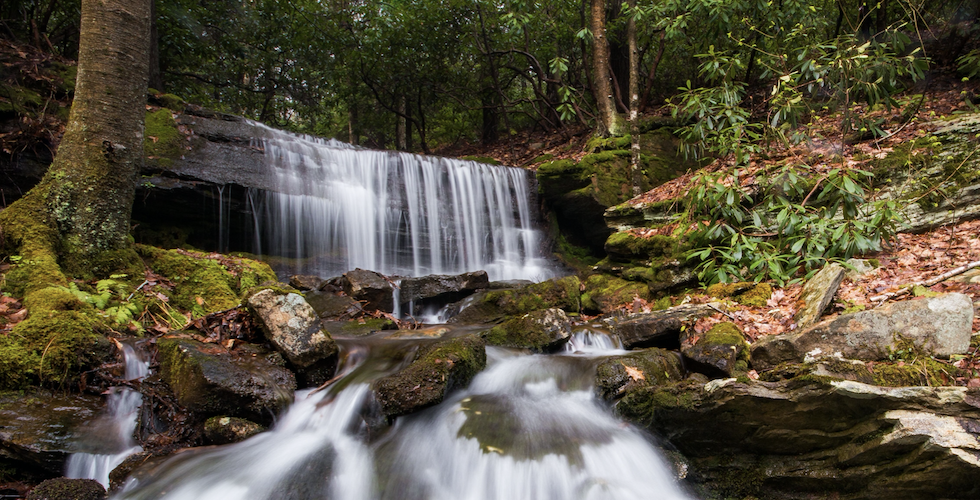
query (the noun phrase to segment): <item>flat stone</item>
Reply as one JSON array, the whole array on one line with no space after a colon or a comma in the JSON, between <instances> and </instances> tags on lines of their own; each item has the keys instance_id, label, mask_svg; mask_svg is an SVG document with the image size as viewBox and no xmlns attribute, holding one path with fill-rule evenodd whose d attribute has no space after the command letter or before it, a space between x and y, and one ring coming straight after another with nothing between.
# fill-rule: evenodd
<instances>
[{"instance_id":1,"label":"flat stone","mask_svg":"<svg viewBox=\"0 0 980 500\"><path fill-rule=\"evenodd\" d=\"M363 309L370 311L374 311L393 312L393 297L394 287L384 276L376 272L357 268L342 275L341 285L345 293L352 298L363 303Z\"/></svg>"},{"instance_id":2,"label":"flat stone","mask_svg":"<svg viewBox=\"0 0 980 500\"><path fill-rule=\"evenodd\" d=\"M305 291L318 290L323 283L323 281L320 277L313 275L292 275L289 280L289 284L298 290Z\"/></svg>"},{"instance_id":3,"label":"flat stone","mask_svg":"<svg viewBox=\"0 0 980 500\"><path fill-rule=\"evenodd\" d=\"M800 296L802 306L794 317L798 328L805 328L817 322L825 309L832 301L846 273L846 269L838 264L832 263L827 265L806 283Z\"/></svg>"},{"instance_id":4,"label":"flat stone","mask_svg":"<svg viewBox=\"0 0 980 500\"><path fill-rule=\"evenodd\" d=\"M457 294L461 292L473 292L477 290L489 288L490 284L487 273L483 270L455 275L431 275L414 278L406 278L401 280L400 287L399 301L404 304L413 301L435 298L445 294ZM454 299L459 301L462 296Z\"/></svg>"},{"instance_id":5,"label":"flat stone","mask_svg":"<svg viewBox=\"0 0 980 500\"><path fill-rule=\"evenodd\" d=\"M663 310L629 315L621 318L608 318L602 321L609 326L612 332L620 338L624 346L629 349L662 345L675 345L679 343L678 337L683 326L696 319L716 313L717 309L708 304L679 305Z\"/></svg>"}]
</instances>

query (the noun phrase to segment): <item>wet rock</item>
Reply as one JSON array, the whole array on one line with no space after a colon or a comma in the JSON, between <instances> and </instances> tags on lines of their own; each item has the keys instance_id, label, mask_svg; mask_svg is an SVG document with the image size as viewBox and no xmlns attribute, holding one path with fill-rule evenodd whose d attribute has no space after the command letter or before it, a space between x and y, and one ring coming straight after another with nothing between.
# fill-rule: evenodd
<instances>
[{"instance_id":1,"label":"wet rock","mask_svg":"<svg viewBox=\"0 0 980 500\"><path fill-rule=\"evenodd\" d=\"M361 311L361 307L359 303L345 295L326 292L308 292L305 297L307 301L317 314L322 318L329 318L350 317Z\"/></svg>"},{"instance_id":2,"label":"wet rock","mask_svg":"<svg viewBox=\"0 0 980 500\"><path fill-rule=\"evenodd\" d=\"M292 400L292 394L296 387L296 380L291 372L260 357L249 356L238 358L221 346L180 338L161 338L157 343L159 354L161 376L172 389L179 403L190 410L205 415L225 415L236 416L262 422L268 422Z\"/></svg>"},{"instance_id":3,"label":"wet rock","mask_svg":"<svg viewBox=\"0 0 980 500\"><path fill-rule=\"evenodd\" d=\"M481 334L488 345L530 349L536 352L548 352L556 350L566 343L571 337L571 322L563 310L556 308L530 312L522 316L510 319Z\"/></svg>"},{"instance_id":4,"label":"wet rock","mask_svg":"<svg viewBox=\"0 0 980 500\"><path fill-rule=\"evenodd\" d=\"M399 416L409 414L439 403L452 391L466 386L478 372L486 366L485 342L475 334L439 341L420 349L412 363L397 373L379 379L371 385L383 414L389 419Z\"/></svg>"},{"instance_id":5,"label":"wet rock","mask_svg":"<svg viewBox=\"0 0 980 500\"><path fill-rule=\"evenodd\" d=\"M205 437L211 444L220 445L233 443L242 441L262 432L267 429L261 425L246 419L236 417L216 416L208 419L204 425L204 433Z\"/></svg>"},{"instance_id":6,"label":"wet rock","mask_svg":"<svg viewBox=\"0 0 980 500\"><path fill-rule=\"evenodd\" d=\"M751 352L753 366L758 370L768 369L784 362L799 362L808 357L814 359L838 353L845 358L864 360L885 360L889 354L910 349L921 353L943 357L966 352L969 347L974 311L972 300L964 294L951 293L934 297L890 303L872 310L843 315L831 320L823 322L803 331L767 337L753 344Z\"/></svg>"},{"instance_id":7,"label":"wet rock","mask_svg":"<svg viewBox=\"0 0 980 500\"><path fill-rule=\"evenodd\" d=\"M104 407L104 401L100 397L84 395L69 395L41 392L26 394L8 392L0 394L0 466L22 479L42 479L61 476L67 456L74 451L72 444L76 433L88 422L94 419Z\"/></svg>"},{"instance_id":8,"label":"wet rock","mask_svg":"<svg viewBox=\"0 0 980 500\"><path fill-rule=\"evenodd\" d=\"M580 312L580 292L581 282L575 275L562 278L557 278L512 289L491 290L477 293L461 302L463 308L448 322L457 323L497 323L508 316L522 315L532 311L553 308L559 308L569 312Z\"/></svg>"},{"instance_id":9,"label":"wet rock","mask_svg":"<svg viewBox=\"0 0 980 500\"><path fill-rule=\"evenodd\" d=\"M323 283L323 280L317 276L313 275L292 275L289 280L289 285L301 291L307 291L318 290Z\"/></svg>"},{"instance_id":10,"label":"wet rock","mask_svg":"<svg viewBox=\"0 0 980 500\"><path fill-rule=\"evenodd\" d=\"M72 479L61 477L44 481L37 485L25 499L30 500L104 500L106 496L106 490L100 483L91 479Z\"/></svg>"},{"instance_id":11,"label":"wet rock","mask_svg":"<svg viewBox=\"0 0 980 500\"><path fill-rule=\"evenodd\" d=\"M818 321L823 312L831 302L845 276L846 271L844 267L833 263L825 266L804 285L800 298L802 305L794 318L798 328L802 329L810 326Z\"/></svg>"},{"instance_id":12,"label":"wet rock","mask_svg":"<svg viewBox=\"0 0 980 500\"><path fill-rule=\"evenodd\" d=\"M358 268L343 275L341 285L345 293L352 298L363 303L363 309L370 311L374 311L393 312L393 286L389 280L379 273Z\"/></svg>"},{"instance_id":13,"label":"wet rock","mask_svg":"<svg viewBox=\"0 0 980 500\"><path fill-rule=\"evenodd\" d=\"M144 470L151 470L156 466L166 461L174 452L172 448L164 448L151 451L143 451L130 455L126 459L110 472L109 477L109 492L117 492L125 483L130 475L137 476Z\"/></svg>"},{"instance_id":14,"label":"wet rock","mask_svg":"<svg viewBox=\"0 0 980 500\"><path fill-rule=\"evenodd\" d=\"M980 441L980 391L958 387L918 387L886 388L849 381L838 381L815 377L805 377L775 383L754 381L743 383L729 379L704 385L687 382L632 390L617 403L616 411L626 419L643 426L669 440L690 462L695 482L718 495L729 497L802 498L834 492L842 498L892 499L975 498L980 494L980 484L975 480L980 471Z\"/></svg>"},{"instance_id":15,"label":"wet rock","mask_svg":"<svg viewBox=\"0 0 980 500\"><path fill-rule=\"evenodd\" d=\"M411 301L418 301L428 299L443 299L444 303L459 300L477 290L489 288L490 283L486 271L478 271L456 275L431 275L415 278L404 278L400 284L400 302L406 304Z\"/></svg>"},{"instance_id":16,"label":"wet rock","mask_svg":"<svg viewBox=\"0 0 980 500\"><path fill-rule=\"evenodd\" d=\"M691 330L686 331L682 336L680 349L682 354L697 366L707 367L707 372L716 371L726 376L731 376L748 371L749 351L749 346L742 333L734 323L724 322L716 325L699 336Z\"/></svg>"},{"instance_id":17,"label":"wet rock","mask_svg":"<svg viewBox=\"0 0 980 500\"><path fill-rule=\"evenodd\" d=\"M325 321L323 324L325 329L331 336L340 338L363 337L380 331L397 329L398 325L393 321L386 318L374 318L367 317L354 320L342 321Z\"/></svg>"},{"instance_id":18,"label":"wet rock","mask_svg":"<svg viewBox=\"0 0 980 500\"><path fill-rule=\"evenodd\" d=\"M682 326L699 318L716 313L717 309L705 304L683 305L648 313L638 313L619 318L610 318L603 320L610 328L612 332L622 340L624 347L629 349L652 346L668 347L677 346L679 342L679 336Z\"/></svg>"},{"instance_id":19,"label":"wet rock","mask_svg":"<svg viewBox=\"0 0 980 500\"><path fill-rule=\"evenodd\" d=\"M765 306L772 293L772 286L766 283L744 282L739 282L735 283L720 283L709 286L706 291L707 295L718 298L730 298L742 305L760 307Z\"/></svg>"},{"instance_id":20,"label":"wet rock","mask_svg":"<svg viewBox=\"0 0 980 500\"><path fill-rule=\"evenodd\" d=\"M651 348L624 355L609 357L600 363L596 369L595 382L595 392L599 397L608 401L620 397L627 392L642 387L654 386L681 380L682 372L680 360L677 355L667 350L656 348Z\"/></svg>"},{"instance_id":21,"label":"wet rock","mask_svg":"<svg viewBox=\"0 0 980 500\"><path fill-rule=\"evenodd\" d=\"M248 300L248 307L256 318L265 336L286 358L292 364L300 368L305 368L335 359L338 350L336 345L328 333L323 331L320 319L314 310L301 295L267 288L251 296Z\"/></svg>"}]
</instances>

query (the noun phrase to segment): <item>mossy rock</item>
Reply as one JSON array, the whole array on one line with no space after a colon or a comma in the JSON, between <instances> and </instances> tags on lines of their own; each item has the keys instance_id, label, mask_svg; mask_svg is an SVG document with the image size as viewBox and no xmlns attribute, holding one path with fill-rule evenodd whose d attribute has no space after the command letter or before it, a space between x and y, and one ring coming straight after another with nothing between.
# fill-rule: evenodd
<instances>
[{"instance_id":1,"label":"mossy rock","mask_svg":"<svg viewBox=\"0 0 980 500\"><path fill-rule=\"evenodd\" d=\"M735 376L742 375L748 370L749 356L749 345L741 332L734 323L724 322L715 325L699 336L688 331L681 341L681 352L697 366L707 369L708 375L721 374L725 376Z\"/></svg>"},{"instance_id":2,"label":"mossy rock","mask_svg":"<svg viewBox=\"0 0 980 500\"><path fill-rule=\"evenodd\" d=\"M219 416L214 416L205 421L204 428L204 434L206 438L211 444L220 445L239 442L265 431L265 427L249 420L237 417Z\"/></svg>"},{"instance_id":3,"label":"mossy rock","mask_svg":"<svg viewBox=\"0 0 980 500\"><path fill-rule=\"evenodd\" d=\"M707 295L718 298L730 298L743 305L759 307L764 307L772 294L772 288L770 284L765 283L743 282L735 283L720 283L709 286L706 291Z\"/></svg>"},{"instance_id":4,"label":"mossy rock","mask_svg":"<svg viewBox=\"0 0 980 500\"><path fill-rule=\"evenodd\" d=\"M558 349L566 343L571 337L571 323L564 311L556 308L529 312L522 316L510 319L501 324L494 327L481 335L488 345L521 348L526 348L536 352L550 352Z\"/></svg>"},{"instance_id":5,"label":"mossy rock","mask_svg":"<svg viewBox=\"0 0 980 500\"><path fill-rule=\"evenodd\" d=\"M419 350L414 361L410 365L398 372L375 381L372 386L383 413L389 419L412 413L439 403L452 391L467 386L475 375L485 368L486 364L485 342L475 334L438 341Z\"/></svg>"},{"instance_id":6,"label":"mossy rock","mask_svg":"<svg viewBox=\"0 0 980 500\"><path fill-rule=\"evenodd\" d=\"M153 271L170 279L176 285L172 294L173 304L192 313L193 317L200 317L210 313L237 307L248 292L259 285L277 282L275 274L267 264L244 258L225 256L218 259L204 253L179 250L166 250L137 244L137 250L147 264Z\"/></svg>"},{"instance_id":7,"label":"mossy rock","mask_svg":"<svg viewBox=\"0 0 980 500\"><path fill-rule=\"evenodd\" d=\"M174 158L179 157L182 151L181 143L184 137L178 129L171 110L166 108L147 113L145 118L144 147L144 155L151 161L159 161L172 162Z\"/></svg>"},{"instance_id":8,"label":"mossy rock","mask_svg":"<svg viewBox=\"0 0 980 500\"><path fill-rule=\"evenodd\" d=\"M675 382L682 379L682 368L680 358L675 353L659 348L650 348L624 355L607 358L597 366L595 378L595 392L602 399L611 400L618 398L629 392L640 388L660 385Z\"/></svg>"},{"instance_id":9,"label":"mossy rock","mask_svg":"<svg viewBox=\"0 0 980 500\"><path fill-rule=\"evenodd\" d=\"M496 323L509 316L522 315L532 311L553 308L559 308L571 313L577 313L581 310L580 293L581 281L575 276L552 279L515 289L493 290L478 293L472 296L472 303L449 321L455 323Z\"/></svg>"},{"instance_id":10,"label":"mossy rock","mask_svg":"<svg viewBox=\"0 0 980 500\"><path fill-rule=\"evenodd\" d=\"M362 318L358 319L345 321L323 321L324 330L334 337L346 338L355 337L363 337L380 331L393 330L398 330L398 324L388 318Z\"/></svg>"},{"instance_id":11,"label":"mossy rock","mask_svg":"<svg viewBox=\"0 0 980 500\"><path fill-rule=\"evenodd\" d=\"M36 486L27 496L27 500L104 500L106 496L106 489L98 482L91 479L54 478L45 481Z\"/></svg>"},{"instance_id":12,"label":"mossy rock","mask_svg":"<svg viewBox=\"0 0 980 500\"><path fill-rule=\"evenodd\" d=\"M588 277L584 283L585 289L581 296L582 310L589 312L596 312L609 313L619 308L625 304L631 304L637 298L648 300L652 299L648 285L603 274L595 274Z\"/></svg>"},{"instance_id":13,"label":"mossy rock","mask_svg":"<svg viewBox=\"0 0 980 500\"><path fill-rule=\"evenodd\" d=\"M656 424L661 413L676 410L694 410L699 404L704 394L704 384L694 380L681 380L677 382L661 385L642 386L627 392L616 404L614 410L617 415L630 422L648 429L658 428Z\"/></svg>"},{"instance_id":14,"label":"mossy rock","mask_svg":"<svg viewBox=\"0 0 980 500\"><path fill-rule=\"evenodd\" d=\"M607 240L604 247L607 253L614 258L620 258L625 260L673 257L677 254L679 246L678 240L670 236L660 235L655 235L648 237L642 237L626 231L612 233Z\"/></svg>"}]
</instances>

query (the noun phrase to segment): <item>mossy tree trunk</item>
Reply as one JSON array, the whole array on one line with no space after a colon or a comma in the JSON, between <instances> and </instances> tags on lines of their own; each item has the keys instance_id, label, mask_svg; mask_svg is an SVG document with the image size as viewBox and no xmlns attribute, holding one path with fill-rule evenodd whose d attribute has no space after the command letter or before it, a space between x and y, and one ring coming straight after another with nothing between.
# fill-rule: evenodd
<instances>
[{"instance_id":1,"label":"mossy tree trunk","mask_svg":"<svg viewBox=\"0 0 980 500\"><path fill-rule=\"evenodd\" d=\"M79 59L75 95L66 131L55 158L41 182L24 197L0 213L0 224L13 248L32 269L28 289L64 282L63 271L72 276L102 276L128 268L137 258L131 247L130 217L139 170L143 157L143 131L149 60L150 0L82 0Z\"/></svg>"},{"instance_id":2,"label":"mossy tree trunk","mask_svg":"<svg viewBox=\"0 0 980 500\"><path fill-rule=\"evenodd\" d=\"M629 57L629 80L628 84L629 102L629 128L631 136L631 169L632 193L634 197L640 195L642 190L642 173L640 165L639 118L639 108L640 104L639 91L639 53L637 45L637 40L635 16L636 0L629 0L628 4L630 9L627 30Z\"/></svg>"},{"instance_id":3,"label":"mossy tree trunk","mask_svg":"<svg viewBox=\"0 0 980 500\"><path fill-rule=\"evenodd\" d=\"M592 33L594 45L593 58L593 92L599 112L598 134L604 137L622 135L622 118L618 115L613 93L610 70L610 49L606 31L606 0L591 0L590 27Z\"/></svg>"}]
</instances>

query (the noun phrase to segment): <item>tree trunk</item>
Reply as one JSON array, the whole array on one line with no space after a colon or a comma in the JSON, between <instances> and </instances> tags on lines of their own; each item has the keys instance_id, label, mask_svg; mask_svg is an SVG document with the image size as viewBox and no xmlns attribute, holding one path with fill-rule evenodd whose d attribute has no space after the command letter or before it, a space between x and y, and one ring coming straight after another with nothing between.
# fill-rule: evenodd
<instances>
[{"instance_id":1,"label":"tree trunk","mask_svg":"<svg viewBox=\"0 0 980 500\"><path fill-rule=\"evenodd\" d=\"M408 123L406 118L407 108L406 97L401 93L397 98L397 104L399 112L396 116L396 149L402 151L407 151L408 149L407 137Z\"/></svg>"},{"instance_id":2,"label":"tree trunk","mask_svg":"<svg viewBox=\"0 0 980 500\"><path fill-rule=\"evenodd\" d=\"M609 68L610 50L606 34L606 27L605 18L606 4L605 0L592 0L591 9L591 29L594 41L593 65L593 91L597 104L600 124L597 133L602 136L618 135L622 132L621 127L621 119L617 112L612 87Z\"/></svg>"},{"instance_id":3,"label":"tree trunk","mask_svg":"<svg viewBox=\"0 0 980 500\"><path fill-rule=\"evenodd\" d=\"M64 273L79 277L102 276L122 270L131 270L138 259L131 246L130 217L139 171L143 158L143 133L148 71L150 0L82 0L78 73L74 99L65 133L53 162L41 182L24 197L0 213L0 222L10 241L32 265L30 287L41 287L64 280Z\"/></svg>"},{"instance_id":4,"label":"tree trunk","mask_svg":"<svg viewBox=\"0 0 980 500\"><path fill-rule=\"evenodd\" d=\"M632 193L634 197L642 193L642 173L640 165L640 142L639 113L640 100L639 91L639 54L636 37L636 25L632 13L636 6L636 0L628 0L631 13L627 26L627 32L629 56L629 119L631 139L631 157Z\"/></svg>"},{"instance_id":5,"label":"tree trunk","mask_svg":"<svg viewBox=\"0 0 980 500\"><path fill-rule=\"evenodd\" d=\"M156 20L156 0L151 0L150 36L149 69L149 74L148 87L164 93L165 91L162 73L160 65L159 48L159 39Z\"/></svg>"}]
</instances>

